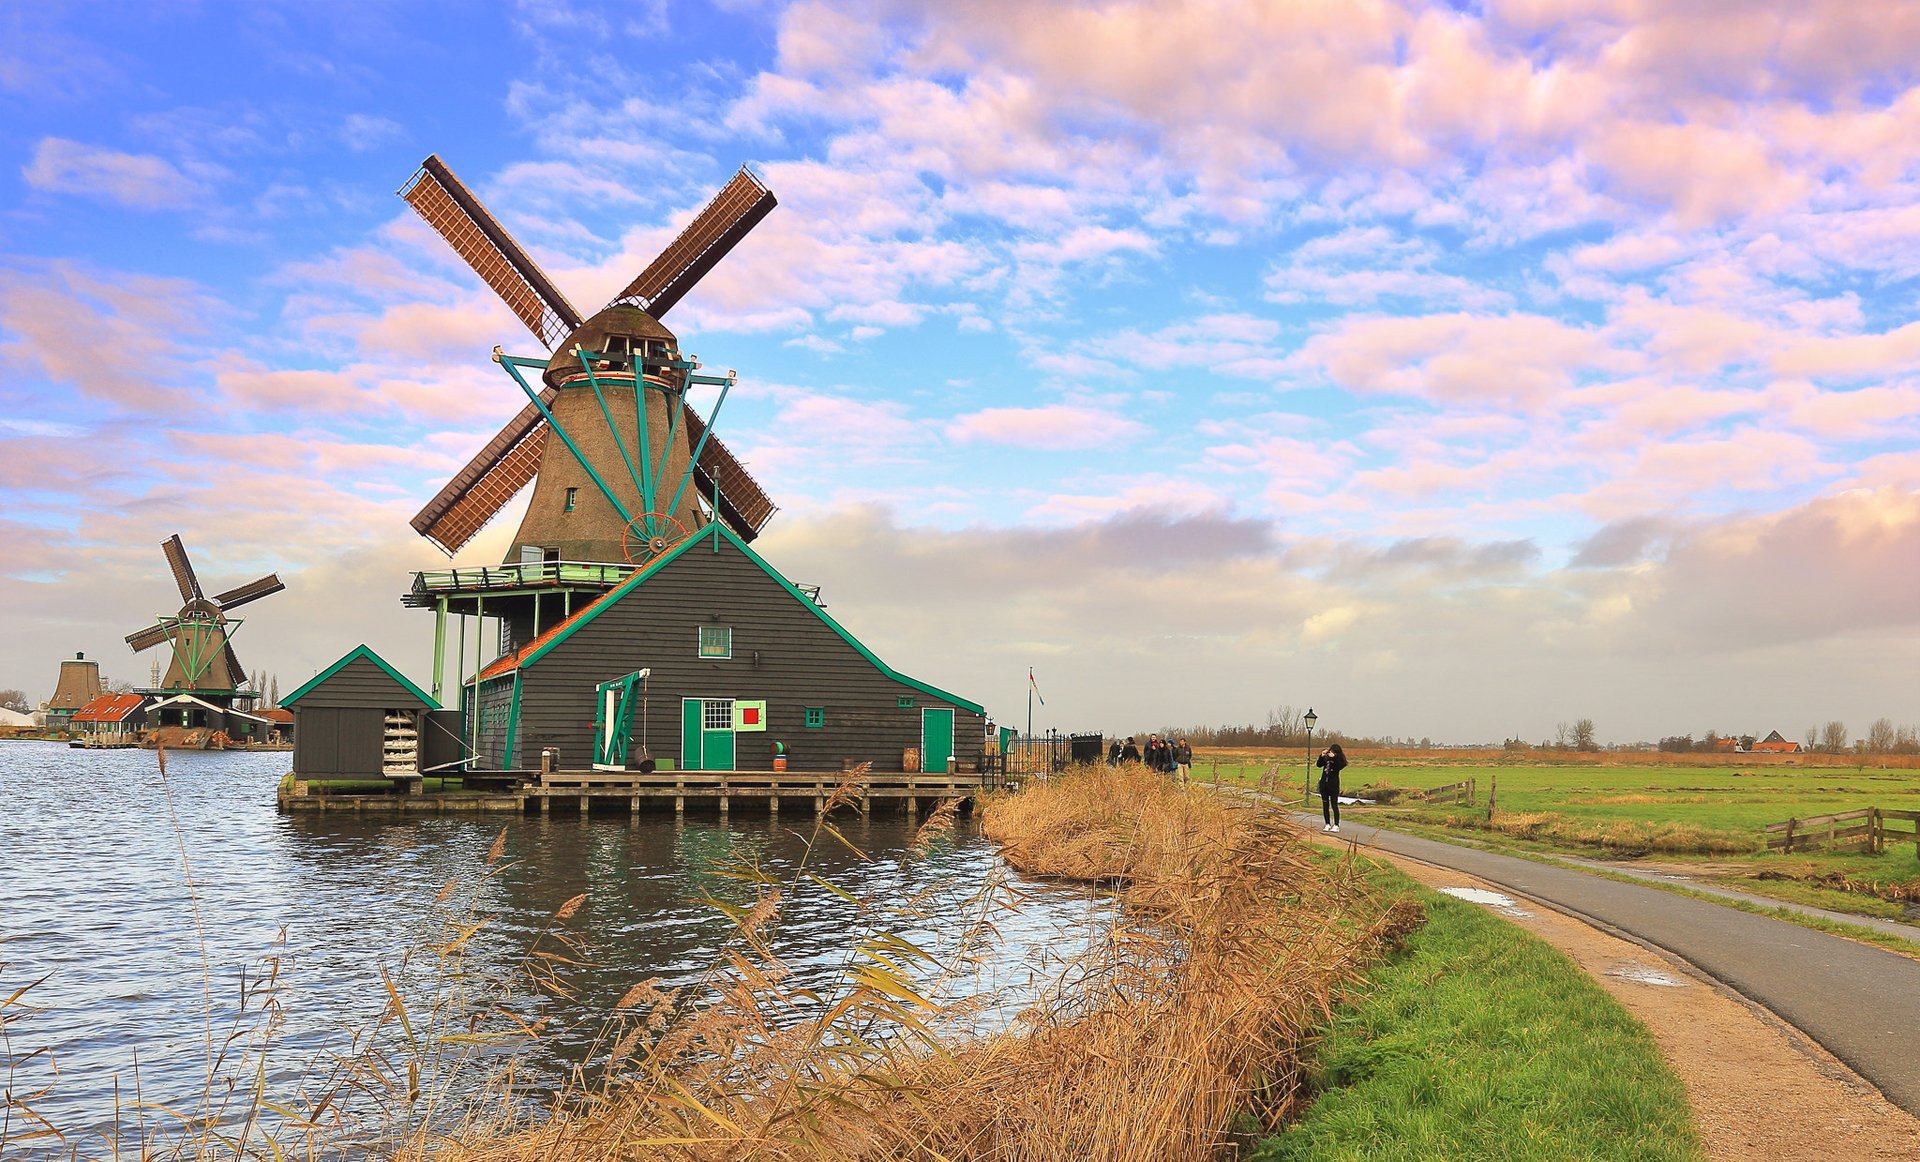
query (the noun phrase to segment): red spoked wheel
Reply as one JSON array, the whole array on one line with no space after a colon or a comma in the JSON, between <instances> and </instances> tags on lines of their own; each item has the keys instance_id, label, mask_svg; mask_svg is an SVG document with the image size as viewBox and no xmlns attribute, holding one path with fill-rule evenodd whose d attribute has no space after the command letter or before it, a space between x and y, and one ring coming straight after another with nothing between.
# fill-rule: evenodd
<instances>
[{"instance_id":1,"label":"red spoked wheel","mask_svg":"<svg viewBox=\"0 0 1920 1162\"><path fill-rule=\"evenodd\" d=\"M660 512L647 512L629 521L622 534L622 547L627 563L635 565L642 565L684 540L689 534L680 521L668 514Z\"/></svg>"}]
</instances>

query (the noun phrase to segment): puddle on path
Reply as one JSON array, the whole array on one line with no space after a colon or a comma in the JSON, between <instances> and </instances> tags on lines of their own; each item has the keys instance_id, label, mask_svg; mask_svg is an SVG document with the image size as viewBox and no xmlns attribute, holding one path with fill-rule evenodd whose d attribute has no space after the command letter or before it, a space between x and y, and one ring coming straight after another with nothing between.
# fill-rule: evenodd
<instances>
[{"instance_id":1,"label":"puddle on path","mask_svg":"<svg viewBox=\"0 0 1920 1162\"><path fill-rule=\"evenodd\" d=\"M1606 975L1629 982L1652 986L1680 988L1687 987L1687 982L1659 969L1635 962L1628 962L1606 970Z\"/></svg>"},{"instance_id":2,"label":"puddle on path","mask_svg":"<svg viewBox=\"0 0 1920 1162\"><path fill-rule=\"evenodd\" d=\"M1531 913L1519 907L1513 899L1501 893L1483 889L1464 887L1444 887L1437 889L1443 893L1470 902L1485 905L1513 917L1528 917Z\"/></svg>"}]
</instances>

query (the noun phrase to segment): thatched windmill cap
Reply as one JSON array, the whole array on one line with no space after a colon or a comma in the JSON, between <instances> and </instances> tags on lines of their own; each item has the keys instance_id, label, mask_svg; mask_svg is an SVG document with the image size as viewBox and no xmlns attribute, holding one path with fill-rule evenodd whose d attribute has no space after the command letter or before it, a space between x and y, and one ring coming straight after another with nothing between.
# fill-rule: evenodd
<instances>
[{"instance_id":1,"label":"thatched windmill cap","mask_svg":"<svg viewBox=\"0 0 1920 1162\"><path fill-rule=\"evenodd\" d=\"M677 347L677 339L671 331L644 310L626 304L616 304L601 311L589 319L564 340L551 359L542 380L549 386L556 386L559 381L582 371L581 361L573 352L576 347L597 352L607 351L613 337L625 337L635 347L645 340Z\"/></svg>"}]
</instances>

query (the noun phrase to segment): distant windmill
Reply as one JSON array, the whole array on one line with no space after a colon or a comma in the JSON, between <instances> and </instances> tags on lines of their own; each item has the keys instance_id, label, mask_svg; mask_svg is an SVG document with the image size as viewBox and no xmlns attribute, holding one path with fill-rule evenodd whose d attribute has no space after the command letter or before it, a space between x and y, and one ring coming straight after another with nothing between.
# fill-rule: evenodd
<instances>
[{"instance_id":1,"label":"distant windmill","mask_svg":"<svg viewBox=\"0 0 1920 1162\"><path fill-rule=\"evenodd\" d=\"M494 354L526 391L530 401L411 521L413 528L450 555L464 545L531 481L535 491L505 561L554 560L614 562L643 560L702 524L701 501L744 539L752 541L776 509L771 500L684 400L690 384L730 385L733 379L695 375L698 364L679 353L677 339L658 320L776 205L775 196L744 166L666 249L597 315L584 319L436 154L427 159L400 193L554 354L544 362ZM538 391L519 375L520 367L541 371Z\"/></svg>"},{"instance_id":2,"label":"distant windmill","mask_svg":"<svg viewBox=\"0 0 1920 1162\"><path fill-rule=\"evenodd\" d=\"M156 687L172 692L192 692L230 695L245 685L248 675L234 653L230 636L240 620L228 618L231 611L286 588L276 574L270 574L212 597L205 596L179 536L175 534L161 545L184 603L176 614L159 616L155 625L126 636L125 640L136 653L164 643L172 643L172 657L163 680L156 680Z\"/></svg>"}]
</instances>

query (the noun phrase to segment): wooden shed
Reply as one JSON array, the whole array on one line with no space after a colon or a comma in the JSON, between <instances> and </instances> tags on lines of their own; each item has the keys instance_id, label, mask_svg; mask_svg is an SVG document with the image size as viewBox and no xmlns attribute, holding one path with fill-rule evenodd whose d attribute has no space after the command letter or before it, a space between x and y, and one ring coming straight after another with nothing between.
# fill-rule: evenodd
<instances>
[{"instance_id":1,"label":"wooden shed","mask_svg":"<svg viewBox=\"0 0 1920 1162\"><path fill-rule=\"evenodd\" d=\"M438 709L437 703L367 646L362 643L283 700L280 705L292 711L295 720L293 769L296 779L359 778L418 778L421 771L421 741L428 712Z\"/></svg>"},{"instance_id":2,"label":"wooden shed","mask_svg":"<svg viewBox=\"0 0 1920 1162\"><path fill-rule=\"evenodd\" d=\"M869 762L875 771L981 769L985 714L980 705L892 669L831 617L816 599L782 576L729 528L717 521L648 563L606 594L483 669L465 684L465 729L481 770L537 770L543 749L555 750L559 768L620 767L651 760L661 769L771 771L781 756L793 770L836 770L851 762Z\"/></svg>"}]
</instances>

